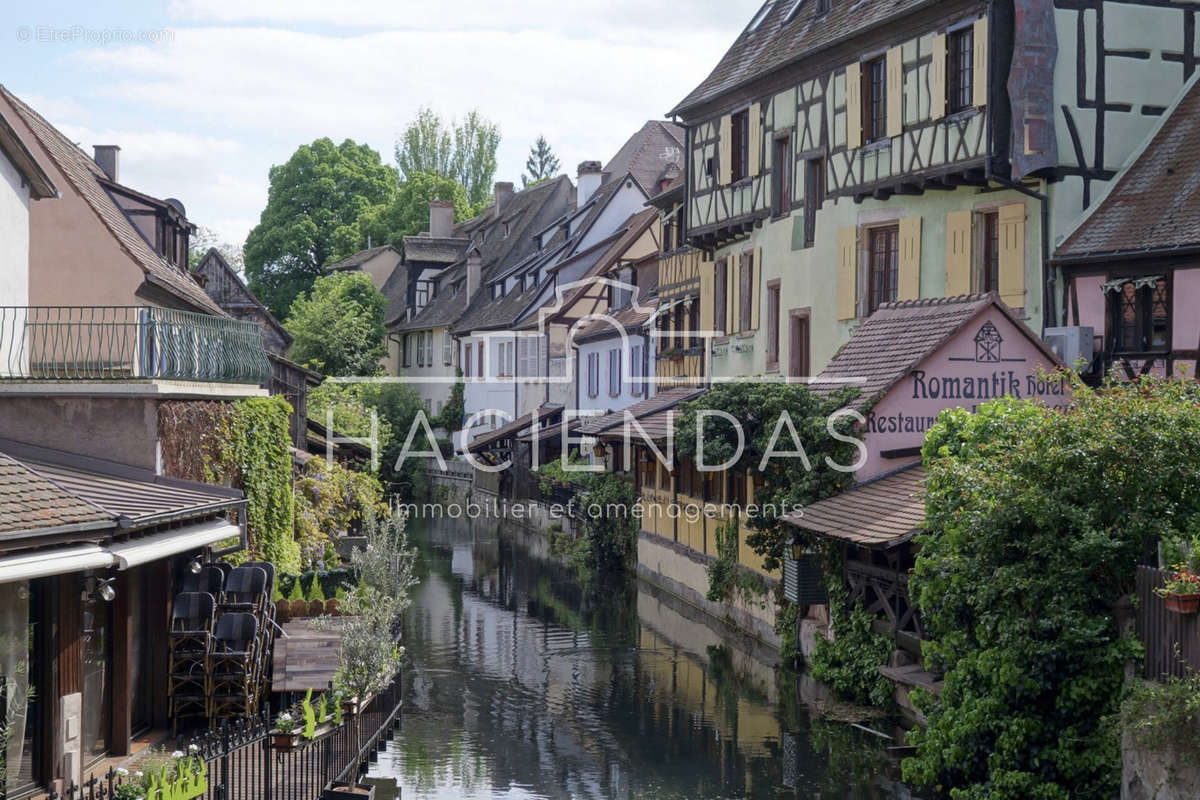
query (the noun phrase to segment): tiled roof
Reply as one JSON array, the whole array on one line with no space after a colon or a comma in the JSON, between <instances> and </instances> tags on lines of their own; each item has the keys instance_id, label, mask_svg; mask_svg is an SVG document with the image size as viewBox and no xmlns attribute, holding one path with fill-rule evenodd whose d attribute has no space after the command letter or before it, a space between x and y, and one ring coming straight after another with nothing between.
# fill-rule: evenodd
<instances>
[{"instance_id":1,"label":"tiled roof","mask_svg":"<svg viewBox=\"0 0 1200 800\"><path fill-rule=\"evenodd\" d=\"M742 32L709 76L667 115L687 117L687 112L749 82L856 35L874 28L895 23L898 17L923 7L935 5L939 0L836 0L825 13L818 13L819 4L812 0L767 0L767 14L752 31L748 27Z\"/></svg>"},{"instance_id":2,"label":"tiled roof","mask_svg":"<svg viewBox=\"0 0 1200 800\"><path fill-rule=\"evenodd\" d=\"M358 267L380 254L390 249L398 255L399 254L391 244L362 250L342 260L328 266L327 270L340 270L353 269Z\"/></svg>"},{"instance_id":3,"label":"tiled roof","mask_svg":"<svg viewBox=\"0 0 1200 800\"><path fill-rule=\"evenodd\" d=\"M188 273L167 261L157 253L135 228L101 183L108 178L94 161L46 120L1 85L0 94L18 113L40 145L102 221L131 259L143 272L147 280L198 310L216 315L226 315Z\"/></svg>"},{"instance_id":4,"label":"tiled roof","mask_svg":"<svg viewBox=\"0 0 1200 800\"><path fill-rule=\"evenodd\" d=\"M116 526L116 515L80 498L6 454L0 453L0 534L35 531L79 524L94 523L101 526L104 522Z\"/></svg>"},{"instance_id":5,"label":"tiled roof","mask_svg":"<svg viewBox=\"0 0 1200 800\"><path fill-rule=\"evenodd\" d=\"M614 312L605 312L626 333L635 333L653 316L657 306L657 300L637 306L626 307ZM578 329L574 339L575 344L615 337L619 333L608 320L595 320Z\"/></svg>"},{"instance_id":6,"label":"tiled roof","mask_svg":"<svg viewBox=\"0 0 1200 800\"><path fill-rule=\"evenodd\" d=\"M814 391L831 393L846 386L858 387L862 393L855 405L869 405L985 309L994 304L1012 316L1010 310L993 294L886 303L866 319L812 384Z\"/></svg>"},{"instance_id":7,"label":"tiled roof","mask_svg":"<svg viewBox=\"0 0 1200 800\"><path fill-rule=\"evenodd\" d=\"M654 195L658 189L657 183L664 175L666 168L673 163L676 168L683 167L684 128L668 121L650 120L626 142L614 157L604 166L604 171L609 178L615 178L631 173L646 191Z\"/></svg>"},{"instance_id":8,"label":"tiled roof","mask_svg":"<svg viewBox=\"0 0 1200 800\"><path fill-rule=\"evenodd\" d=\"M1141 153L1113 182L1107 192L1077 229L1057 248L1056 257L1063 258L1200 245L1200 124L1200 81L1193 80L1173 110L1166 116Z\"/></svg>"},{"instance_id":9,"label":"tiled roof","mask_svg":"<svg viewBox=\"0 0 1200 800\"><path fill-rule=\"evenodd\" d=\"M918 464L913 464L850 488L833 497L809 505L800 513L785 515L782 520L796 527L825 537L867 546L890 546L905 541L923 527L925 519L924 489L925 470Z\"/></svg>"},{"instance_id":10,"label":"tiled roof","mask_svg":"<svg viewBox=\"0 0 1200 800\"><path fill-rule=\"evenodd\" d=\"M36 199L54 198L58 196L58 189L46 173L44 168L28 149L5 116L0 112L0 152L3 152L28 184L31 198Z\"/></svg>"},{"instance_id":11,"label":"tiled roof","mask_svg":"<svg viewBox=\"0 0 1200 800\"><path fill-rule=\"evenodd\" d=\"M692 387L667 390L627 407L602 416L586 419L579 429L579 434L594 436L619 427L623 427L627 414L640 421L644 418L673 408L681 403L702 395L706 390Z\"/></svg>"},{"instance_id":12,"label":"tiled roof","mask_svg":"<svg viewBox=\"0 0 1200 800\"><path fill-rule=\"evenodd\" d=\"M508 438L512 438L524 430L563 410L563 406L555 404L542 405L536 412L530 412L507 424L494 430L482 433L474 437L468 448L468 452L477 452L490 445Z\"/></svg>"},{"instance_id":13,"label":"tiled roof","mask_svg":"<svg viewBox=\"0 0 1200 800\"><path fill-rule=\"evenodd\" d=\"M462 316L466 309L466 290L455 293L448 281L444 281L438 295L428 302L411 320L402 323L397 321L403 316L405 308L404 304L389 303L387 316L389 328L396 332L433 329L450 326ZM389 284L401 270L398 269L389 280ZM391 297L385 284L384 295Z\"/></svg>"}]
</instances>

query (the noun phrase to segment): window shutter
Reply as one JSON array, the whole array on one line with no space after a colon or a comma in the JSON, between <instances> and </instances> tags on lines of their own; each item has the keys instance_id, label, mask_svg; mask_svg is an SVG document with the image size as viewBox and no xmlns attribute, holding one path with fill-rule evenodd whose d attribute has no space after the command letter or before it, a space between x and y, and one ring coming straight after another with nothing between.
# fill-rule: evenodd
<instances>
[{"instance_id":1,"label":"window shutter","mask_svg":"<svg viewBox=\"0 0 1200 800\"><path fill-rule=\"evenodd\" d=\"M750 105L748 113L749 140L748 149L748 175L752 177L758 176L761 168L763 137L762 112L760 103L755 103Z\"/></svg>"},{"instance_id":2,"label":"window shutter","mask_svg":"<svg viewBox=\"0 0 1200 800\"><path fill-rule=\"evenodd\" d=\"M858 62L846 66L845 77L846 87L845 91L846 105L846 144L848 149L855 149L861 147L862 141L862 111L861 88L861 66Z\"/></svg>"},{"instance_id":3,"label":"window shutter","mask_svg":"<svg viewBox=\"0 0 1200 800\"><path fill-rule=\"evenodd\" d=\"M999 209L1000 242L999 253L999 287L1001 299L1013 309L1023 308L1025 304L1026 207L1022 202L1004 206Z\"/></svg>"},{"instance_id":4,"label":"window shutter","mask_svg":"<svg viewBox=\"0 0 1200 800\"><path fill-rule=\"evenodd\" d=\"M889 138L900 136L903 130L903 115L904 97L902 52L900 47L895 47L888 51L886 59L887 123L886 133Z\"/></svg>"},{"instance_id":5,"label":"window shutter","mask_svg":"<svg viewBox=\"0 0 1200 800\"><path fill-rule=\"evenodd\" d=\"M930 80L931 102L930 118L937 121L946 115L947 96L947 76L946 72L947 60L947 36L943 34L936 34L933 39L932 54L932 59L930 67Z\"/></svg>"},{"instance_id":6,"label":"window shutter","mask_svg":"<svg viewBox=\"0 0 1200 800\"><path fill-rule=\"evenodd\" d=\"M740 307L739 299L740 277L739 260L731 257L726 263L727 275L726 293L727 297L727 319L726 334L732 334L738 332L740 323L738 316Z\"/></svg>"},{"instance_id":7,"label":"window shutter","mask_svg":"<svg viewBox=\"0 0 1200 800\"><path fill-rule=\"evenodd\" d=\"M987 105L988 93L988 20L986 16L974 22L973 39L973 63L972 67L973 95L973 105L981 107Z\"/></svg>"},{"instance_id":8,"label":"window shutter","mask_svg":"<svg viewBox=\"0 0 1200 800\"><path fill-rule=\"evenodd\" d=\"M711 300L715 295L714 287L715 277L715 264L711 262L700 263L700 295L697 302L700 302L700 331L711 332L713 328L714 309Z\"/></svg>"},{"instance_id":9,"label":"window shutter","mask_svg":"<svg viewBox=\"0 0 1200 800\"><path fill-rule=\"evenodd\" d=\"M899 273L897 291L897 299L901 301L920 299L921 239L922 217L902 218L899 225L900 245Z\"/></svg>"},{"instance_id":10,"label":"window shutter","mask_svg":"<svg viewBox=\"0 0 1200 800\"><path fill-rule=\"evenodd\" d=\"M760 287L762 283L762 247L756 247L752 253L750 290L752 294L750 328L755 331L759 328L760 312Z\"/></svg>"},{"instance_id":11,"label":"window shutter","mask_svg":"<svg viewBox=\"0 0 1200 800\"><path fill-rule=\"evenodd\" d=\"M945 296L952 297L971 293L972 257L972 227L974 215L972 211L957 211L948 213L946 219L947 234L946 273L946 283Z\"/></svg>"},{"instance_id":12,"label":"window shutter","mask_svg":"<svg viewBox=\"0 0 1200 800\"><path fill-rule=\"evenodd\" d=\"M718 160L719 164L719 185L724 186L729 185L732 181L732 121L731 116L727 115L721 118L719 126Z\"/></svg>"},{"instance_id":13,"label":"window shutter","mask_svg":"<svg viewBox=\"0 0 1200 800\"><path fill-rule=\"evenodd\" d=\"M839 228L838 237L837 309L839 320L855 319L857 300L856 294L857 252L857 228L853 226Z\"/></svg>"}]
</instances>

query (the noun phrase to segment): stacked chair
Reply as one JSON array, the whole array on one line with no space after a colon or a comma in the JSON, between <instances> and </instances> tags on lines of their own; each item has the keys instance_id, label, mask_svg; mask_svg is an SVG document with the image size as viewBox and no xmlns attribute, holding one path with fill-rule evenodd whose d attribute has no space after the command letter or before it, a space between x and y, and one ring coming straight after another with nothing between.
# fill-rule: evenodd
<instances>
[{"instance_id":1,"label":"stacked chair","mask_svg":"<svg viewBox=\"0 0 1200 800\"><path fill-rule=\"evenodd\" d=\"M251 562L229 570L228 565L206 565L197 573L186 573L181 584L183 592L176 596L170 635L170 708L174 727L185 717L207 716L210 726L227 717L253 717L260 708L269 678L275 611L273 600L275 574L274 565L266 562Z\"/></svg>"}]
</instances>

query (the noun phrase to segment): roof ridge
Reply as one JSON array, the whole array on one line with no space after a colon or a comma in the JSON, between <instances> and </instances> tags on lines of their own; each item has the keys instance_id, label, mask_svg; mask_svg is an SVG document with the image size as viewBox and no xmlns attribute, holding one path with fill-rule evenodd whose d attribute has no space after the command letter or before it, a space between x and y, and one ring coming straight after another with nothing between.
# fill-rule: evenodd
<instances>
[{"instance_id":1,"label":"roof ridge","mask_svg":"<svg viewBox=\"0 0 1200 800\"><path fill-rule=\"evenodd\" d=\"M994 291L984 293L971 293L945 297L918 298L900 301L891 301L880 304L877 310L887 310L924 307L974 303L998 297Z\"/></svg>"}]
</instances>

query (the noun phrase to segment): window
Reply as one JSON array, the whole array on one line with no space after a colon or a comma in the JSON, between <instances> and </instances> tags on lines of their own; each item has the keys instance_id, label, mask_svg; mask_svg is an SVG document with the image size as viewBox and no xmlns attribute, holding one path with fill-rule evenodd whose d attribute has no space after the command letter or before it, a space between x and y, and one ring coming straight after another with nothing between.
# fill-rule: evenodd
<instances>
[{"instance_id":1,"label":"window","mask_svg":"<svg viewBox=\"0 0 1200 800\"><path fill-rule=\"evenodd\" d=\"M701 340L699 334L700 321L699 320L699 299L691 300L687 305L687 317L688 321L687 328L690 334L688 347L697 348L701 346Z\"/></svg>"},{"instance_id":2,"label":"window","mask_svg":"<svg viewBox=\"0 0 1200 800\"><path fill-rule=\"evenodd\" d=\"M416 367L422 367L426 366L425 361L425 340L426 332L422 331L416 334Z\"/></svg>"},{"instance_id":3,"label":"window","mask_svg":"<svg viewBox=\"0 0 1200 800\"><path fill-rule=\"evenodd\" d=\"M658 341L658 352L660 353L672 348L673 346L670 333L670 324L671 316L669 310L663 310L659 315L657 319Z\"/></svg>"},{"instance_id":4,"label":"window","mask_svg":"<svg viewBox=\"0 0 1200 800\"><path fill-rule=\"evenodd\" d=\"M806 161L805 188L805 212L804 229L805 247L811 247L815 242L815 233L817 214L823 204L825 197L825 166L823 158L814 158Z\"/></svg>"},{"instance_id":5,"label":"window","mask_svg":"<svg viewBox=\"0 0 1200 800\"><path fill-rule=\"evenodd\" d=\"M539 358L542 341L540 337L530 336L523 336L518 339L519 375L523 377L536 377L540 375L540 369Z\"/></svg>"},{"instance_id":6,"label":"window","mask_svg":"<svg viewBox=\"0 0 1200 800\"><path fill-rule=\"evenodd\" d=\"M740 279L739 298L740 304L739 331L749 331L753 329L754 325L752 317L753 313L753 292L754 286L753 263L753 253L743 253L740 258Z\"/></svg>"},{"instance_id":7,"label":"window","mask_svg":"<svg viewBox=\"0 0 1200 800\"><path fill-rule=\"evenodd\" d=\"M498 282L500 283L493 284L492 291L493 300L502 298L504 294L504 286L503 282Z\"/></svg>"},{"instance_id":8,"label":"window","mask_svg":"<svg viewBox=\"0 0 1200 800\"><path fill-rule=\"evenodd\" d=\"M410 334L405 333L402 337L401 342L401 356L402 366L407 368L411 366L410 351Z\"/></svg>"},{"instance_id":9,"label":"window","mask_svg":"<svg viewBox=\"0 0 1200 800\"><path fill-rule=\"evenodd\" d=\"M777 279L767 284L767 354L766 358L768 369L778 368L779 352L780 283Z\"/></svg>"},{"instance_id":10,"label":"window","mask_svg":"<svg viewBox=\"0 0 1200 800\"><path fill-rule=\"evenodd\" d=\"M478 342L477 353L477 368L476 373L479 378L485 378L486 376L484 370L485 352L485 347L484 342Z\"/></svg>"},{"instance_id":11,"label":"window","mask_svg":"<svg viewBox=\"0 0 1200 800\"><path fill-rule=\"evenodd\" d=\"M1167 277L1160 277L1133 279L1118 285L1109 292L1111 312L1111 350L1115 353L1139 353L1169 350L1169 333L1171 321Z\"/></svg>"},{"instance_id":12,"label":"window","mask_svg":"<svg viewBox=\"0 0 1200 800\"><path fill-rule=\"evenodd\" d=\"M453 362L453 340L448 329L441 332L442 340L442 358L444 365L450 366Z\"/></svg>"},{"instance_id":13,"label":"window","mask_svg":"<svg viewBox=\"0 0 1200 800\"><path fill-rule=\"evenodd\" d=\"M871 228L868 233L869 259L869 281L868 314L873 313L881 304L895 301L898 281L898 257L899 225Z\"/></svg>"},{"instance_id":14,"label":"window","mask_svg":"<svg viewBox=\"0 0 1200 800\"><path fill-rule=\"evenodd\" d=\"M724 258L716 263L713 298L714 308L713 318L715 329L723 334L727 332L727 320L728 316L727 301L728 296L727 287L728 278L727 269L727 262Z\"/></svg>"},{"instance_id":15,"label":"window","mask_svg":"<svg viewBox=\"0 0 1200 800\"><path fill-rule=\"evenodd\" d=\"M772 166L772 210L774 215L778 217L786 214L790 211L793 192L791 140L787 135L774 139L774 148Z\"/></svg>"},{"instance_id":16,"label":"window","mask_svg":"<svg viewBox=\"0 0 1200 800\"><path fill-rule=\"evenodd\" d=\"M828 13L831 7L831 0L815 0L815 10L816 14L821 15Z\"/></svg>"},{"instance_id":17,"label":"window","mask_svg":"<svg viewBox=\"0 0 1200 800\"><path fill-rule=\"evenodd\" d=\"M962 111L973 106L973 29L969 27L949 34L947 45L947 106L951 113Z\"/></svg>"},{"instance_id":18,"label":"window","mask_svg":"<svg viewBox=\"0 0 1200 800\"><path fill-rule=\"evenodd\" d=\"M682 249L686 243L685 206L681 203L674 214L674 225L675 239L674 246L678 249Z\"/></svg>"},{"instance_id":19,"label":"window","mask_svg":"<svg viewBox=\"0 0 1200 800\"><path fill-rule=\"evenodd\" d=\"M752 20L747 31L754 31L761 25L770 12L774 4L775 0L766 0L763 6Z\"/></svg>"},{"instance_id":20,"label":"window","mask_svg":"<svg viewBox=\"0 0 1200 800\"><path fill-rule=\"evenodd\" d=\"M811 377L810 347L810 313L808 309L792 309L790 316L789 359L788 376L792 378L804 378Z\"/></svg>"},{"instance_id":21,"label":"window","mask_svg":"<svg viewBox=\"0 0 1200 800\"><path fill-rule=\"evenodd\" d=\"M514 346L513 342L501 342L498 346L498 356L497 375L501 377L512 377L514 368Z\"/></svg>"},{"instance_id":22,"label":"window","mask_svg":"<svg viewBox=\"0 0 1200 800\"><path fill-rule=\"evenodd\" d=\"M732 181L737 182L748 176L749 168L749 113L747 109L732 115L732 139L730 151L732 161L730 174Z\"/></svg>"},{"instance_id":23,"label":"window","mask_svg":"<svg viewBox=\"0 0 1200 800\"><path fill-rule=\"evenodd\" d=\"M587 393L590 398L596 398L599 394L599 353L589 353L587 356Z\"/></svg>"},{"instance_id":24,"label":"window","mask_svg":"<svg viewBox=\"0 0 1200 800\"><path fill-rule=\"evenodd\" d=\"M681 349L687 346L685 333L686 325L686 310L683 304L679 303L674 310L674 332L675 334L672 346Z\"/></svg>"},{"instance_id":25,"label":"window","mask_svg":"<svg viewBox=\"0 0 1200 800\"><path fill-rule=\"evenodd\" d=\"M608 392L610 397L618 397L621 393L621 387L622 351L618 348L609 350L609 362L608 367L609 371Z\"/></svg>"},{"instance_id":26,"label":"window","mask_svg":"<svg viewBox=\"0 0 1200 800\"><path fill-rule=\"evenodd\" d=\"M465 347L464 378L472 378L472 357L473 345L468 343Z\"/></svg>"},{"instance_id":27,"label":"window","mask_svg":"<svg viewBox=\"0 0 1200 800\"><path fill-rule=\"evenodd\" d=\"M869 143L886 138L887 122L886 91L886 57L880 57L864 64L862 75L864 85L862 93L863 103L862 115L864 140Z\"/></svg>"},{"instance_id":28,"label":"window","mask_svg":"<svg viewBox=\"0 0 1200 800\"><path fill-rule=\"evenodd\" d=\"M631 348L630 368L631 374L631 379L630 394L636 397L642 396L644 384L643 383L644 376L642 367L643 351L642 345L638 344L633 344Z\"/></svg>"},{"instance_id":29,"label":"window","mask_svg":"<svg viewBox=\"0 0 1200 800\"><path fill-rule=\"evenodd\" d=\"M977 214L978 225L979 247L976 266L977 276L976 284L979 292L988 292L999 291L999 267L1000 235L999 214L996 210Z\"/></svg>"}]
</instances>

